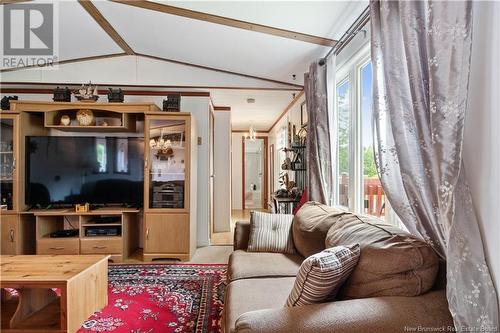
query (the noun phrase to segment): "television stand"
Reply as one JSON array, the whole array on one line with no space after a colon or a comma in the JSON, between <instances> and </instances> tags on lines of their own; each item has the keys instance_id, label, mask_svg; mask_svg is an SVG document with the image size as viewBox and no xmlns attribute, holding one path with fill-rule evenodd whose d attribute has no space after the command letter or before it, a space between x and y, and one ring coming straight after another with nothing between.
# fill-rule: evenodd
<instances>
[{"instance_id":1,"label":"television stand","mask_svg":"<svg viewBox=\"0 0 500 333\"><path fill-rule=\"evenodd\" d=\"M34 214L36 223L36 254L44 255L59 254L69 255L88 254L101 254L110 255L113 262L121 262L131 256L137 249L139 245L139 218L140 210L131 208L103 207L85 212L75 212L73 208L45 209L34 209L26 213ZM110 236L106 235L87 236L86 229L96 227L112 227L120 229L120 234ZM49 237L52 232L66 229L78 229L78 233L75 237L53 238ZM97 223L93 221L98 216L113 222L107 223Z\"/></svg>"}]
</instances>

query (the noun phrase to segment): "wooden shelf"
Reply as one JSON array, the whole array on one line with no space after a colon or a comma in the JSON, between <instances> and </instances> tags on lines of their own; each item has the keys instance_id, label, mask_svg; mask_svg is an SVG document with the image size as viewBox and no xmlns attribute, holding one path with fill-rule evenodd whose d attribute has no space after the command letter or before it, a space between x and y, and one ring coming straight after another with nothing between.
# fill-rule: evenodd
<instances>
[{"instance_id":1,"label":"wooden shelf","mask_svg":"<svg viewBox=\"0 0 500 333\"><path fill-rule=\"evenodd\" d=\"M122 226L122 224L121 222L117 222L115 223L88 223L82 224L82 227L86 227L107 226Z\"/></svg>"},{"instance_id":2,"label":"wooden shelf","mask_svg":"<svg viewBox=\"0 0 500 333\"><path fill-rule=\"evenodd\" d=\"M80 239L87 240L113 240L122 239L122 238L121 234L120 236L84 236L80 237Z\"/></svg>"},{"instance_id":3,"label":"wooden shelf","mask_svg":"<svg viewBox=\"0 0 500 333\"><path fill-rule=\"evenodd\" d=\"M87 132L91 131L106 132L118 132L129 131L130 129L124 126L74 126L68 125L70 126L58 125L45 125L46 128L50 128L62 130L66 131L79 132Z\"/></svg>"},{"instance_id":4,"label":"wooden shelf","mask_svg":"<svg viewBox=\"0 0 500 333\"><path fill-rule=\"evenodd\" d=\"M86 108L71 108L53 111L48 111L44 113L44 127L66 131L79 132L87 132L91 131L106 132L118 132L135 131L136 125L135 120L136 118L134 114L121 112L112 110L102 109L90 105ZM86 126L79 125L77 122L77 112L83 109L87 109L92 111L95 124ZM70 124L66 126L59 123L62 116L68 116L72 120ZM108 125L101 125L104 121L108 123Z\"/></svg>"}]
</instances>

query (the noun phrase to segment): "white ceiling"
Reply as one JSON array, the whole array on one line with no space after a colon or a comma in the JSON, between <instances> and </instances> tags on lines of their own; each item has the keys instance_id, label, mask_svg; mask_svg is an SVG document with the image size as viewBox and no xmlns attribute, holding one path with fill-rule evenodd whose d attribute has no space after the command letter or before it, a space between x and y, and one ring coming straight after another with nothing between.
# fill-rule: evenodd
<instances>
[{"instance_id":1,"label":"white ceiling","mask_svg":"<svg viewBox=\"0 0 500 333\"><path fill-rule=\"evenodd\" d=\"M312 61L325 55L329 48L319 45L143 9L102 0L91 0L96 7L135 52L266 79L303 85L303 75ZM268 81L144 58L131 56L81 62L59 66L58 70L24 70L2 73L2 81L12 81L81 83L89 80L112 84L143 84L195 86L208 86L205 90L210 91L215 105L232 107L233 129L247 129L251 122L259 130L268 129L289 103L293 91L241 90L214 90L209 87L243 87L282 88L287 86ZM367 5L367 0L357 1L167 1L166 4L288 30L329 38L338 39ZM59 13L59 47L61 60L103 55L123 52L83 8L76 1L57 1ZM256 103L252 105L245 103L248 97L256 98ZM292 74L296 74L296 80L292 80Z\"/></svg>"},{"instance_id":2,"label":"white ceiling","mask_svg":"<svg viewBox=\"0 0 500 333\"><path fill-rule=\"evenodd\" d=\"M59 56L59 60L64 60L94 56L110 54L123 52L121 48L112 40L83 8L77 1L56 1L55 10L59 12L58 19L55 21L58 26L55 37L58 42ZM3 37L3 24L0 24L0 33ZM0 14L2 18L4 6L0 6ZM45 3L48 1L42 1L38 0L33 3ZM3 42L0 45L2 55L3 53ZM5 68L2 61L1 68Z\"/></svg>"},{"instance_id":3,"label":"white ceiling","mask_svg":"<svg viewBox=\"0 0 500 333\"><path fill-rule=\"evenodd\" d=\"M303 75L312 59L321 57L328 51L328 47L270 35L182 17L106 1L95 1L96 6L131 47L136 52L215 68L287 82L303 84ZM297 78L295 82L291 77L294 73ZM132 17L135 24L129 24Z\"/></svg>"},{"instance_id":4,"label":"white ceiling","mask_svg":"<svg viewBox=\"0 0 500 333\"><path fill-rule=\"evenodd\" d=\"M278 1L162 1L154 0L154 2L163 3L174 6L225 17L274 27L332 39L339 39L343 33L363 10L368 5L368 1Z\"/></svg>"},{"instance_id":5,"label":"white ceiling","mask_svg":"<svg viewBox=\"0 0 500 333\"><path fill-rule=\"evenodd\" d=\"M233 91L229 93L222 90L211 90L210 94L215 105L226 106L231 106L231 120L233 130L247 130L251 124L258 131L267 131L274 122L286 107L293 99L292 93L298 94L298 92L286 91L259 91L241 90ZM247 103L247 98L255 98L255 103L251 104Z\"/></svg>"}]
</instances>

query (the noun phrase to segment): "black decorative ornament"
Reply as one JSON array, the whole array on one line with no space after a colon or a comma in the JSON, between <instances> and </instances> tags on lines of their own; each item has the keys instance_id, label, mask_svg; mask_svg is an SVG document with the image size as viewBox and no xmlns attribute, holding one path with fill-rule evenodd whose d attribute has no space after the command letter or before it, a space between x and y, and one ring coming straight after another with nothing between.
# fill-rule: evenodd
<instances>
[{"instance_id":1,"label":"black decorative ornament","mask_svg":"<svg viewBox=\"0 0 500 333\"><path fill-rule=\"evenodd\" d=\"M10 110L10 101L13 100L18 100L18 96L6 96L1 99L1 109L4 110Z\"/></svg>"},{"instance_id":2,"label":"black decorative ornament","mask_svg":"<svg viewBox=\"0 0 500 333\"><path fill-rule=\"evenodd\" d=\"M163 111L172 112L179 112L180 110L180 98L181 98L180 94L168 94L166 99L164 100L163 101Z\"/></svg>"},{"instance_id":3,"label":"black decorative ornament","mask_svg":"<svg viewBox=\"0 0 500 333\"><path fill-rule=\"evenodd\" d=\"M124 94L121 88L115 89L109 88L108 95L108 101L111 102L118 102L123 103L124 101Z\"/></svg>"},{"instance_id":4,"label":"black decorative ornament","mask_svg":"<svg viewBox=\"0 0 500 333\"><path fill-rule=\"evenodd\" d=\"M53 101L56 102L71 102L71 91L68 87L62 88L56 87L53 92Z\"/></svg>"}]
</instances>

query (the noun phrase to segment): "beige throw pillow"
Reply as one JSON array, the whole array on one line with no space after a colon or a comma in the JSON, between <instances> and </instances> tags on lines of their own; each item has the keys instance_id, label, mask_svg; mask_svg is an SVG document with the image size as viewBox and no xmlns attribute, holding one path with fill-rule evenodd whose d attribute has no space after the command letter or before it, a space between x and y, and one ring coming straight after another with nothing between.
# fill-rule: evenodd
<instances>
[{"instance_id":1,"label":"beige throw pillow","mask_svg":"<svg viewBox=\"0 0 500 333\"><path fill-rule=\"evenodd\" d=\"M272 214L261 212L251 212L250 227L250 234L248 248L248 252L274 252L292 254L296 253L294 248L291 230L292 225L293 215L283 214Z\"/></svg>"},{"instance_id":2,"label":"beige throw pillow","mask_svg":"<svg viewBox=\"0 0 500 333\"><path fill-rule=\"evenodd\" d=\"M359 259L360 253L359 244L347 246L338 246L324 250L305 259L301 265L295 281L294 286L286 302L286 306L298 306L319 303L327 299L334 299L338 291L343 283L349 276L354 269Z\"/></svg>"}]
</instances>

